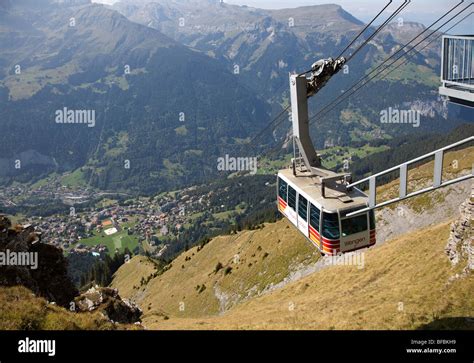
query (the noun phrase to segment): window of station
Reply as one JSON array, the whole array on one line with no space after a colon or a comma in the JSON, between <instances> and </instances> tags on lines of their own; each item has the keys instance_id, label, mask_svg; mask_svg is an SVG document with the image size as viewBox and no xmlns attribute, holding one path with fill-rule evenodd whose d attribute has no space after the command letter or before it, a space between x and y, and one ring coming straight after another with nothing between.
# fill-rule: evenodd
<instances>
[{"instance_id":1,"label":"window of station","mask_svg":"<svg viewBox=\"0 0 474 363\"><path fill-rule=\"evenodd\" d=\"M278 180L279 189L278 187L278 193L279 197L283 199L286 203L287 201L287 188L288 184L283 180L280 177Z\"/></svg>"},{"instance_id":2,"label":"window of station","mask_svg":"<svg viewBox=\"0 0 474 363\"><path fill-rule=\"evenodd\" d=\"M310 224L315 230L319 232L320 216L320 209L311 204L310 207Z\"/></svg>"},{"instance_id":3,"label":"window of station","mask_svg":"<svg viewBox=\"0 0 474 363\"><path fill-rule=\"evenodd\" d=\"M337 213L327 213L323 212L322 233L322 234L325 238L332 239L338 239L340 238L339 227L339 218Z\"/></svg>"},{"instance_id":4,"label":"window of station","mask_svg":"<svg viewBox=\"0 0 474 363\"><path fill-rule=\"evenodd\" d=\"M301 195L299 195L298 208L298 215L305 221L307 221L307 207L308 203L306 198L305 198Z\"/></svg>"},{"instance_id":5,"label":"window of station","mask_svg":"<svg viewBox=\"0 0 474 363\"><path fill-rule=\"evenodd\" d=\"M295 210L296 206L296 191L290 186L288 186L288 206Z\"/></svg>"},{"instance_id":6,"label":"window of station","mask_svg":"<svg viewBox=\"0 0 474 363\"><path fill-rule=\"evenodd\" d=\"M347 236L355 234L360 232L367 231L367 214L363 214L363 215L353 217L346 219L341 220L341 224L342 236Z\"/></svg>"}]
</instances>

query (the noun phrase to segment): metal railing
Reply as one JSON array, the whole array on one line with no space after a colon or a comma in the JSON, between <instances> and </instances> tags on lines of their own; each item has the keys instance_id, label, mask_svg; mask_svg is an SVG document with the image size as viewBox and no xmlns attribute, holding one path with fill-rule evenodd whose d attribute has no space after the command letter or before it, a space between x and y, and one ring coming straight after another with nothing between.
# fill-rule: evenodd
<instances>
[{"instance_id":1,"label":"metal railing","mask_svg":"<svg viewBox=\"0 0 474 363\"><path fill-rule=\"evenodd\" d=\"M414 159L363 179L348 185L347 188L351 188L358 185L368 182L369 186L368 194L369 198L368 207L348 214L349 217L363 213L373 209L378 208L437 189L445 186L463 181L474 177L474 164L470 174L465 175L446 181L442 181L444 152L449 150L474 141L474 136L465 139ZM408 174L408 168L410 164L416 163L434 156L434 164L433 181L432 185L426 188L409 193L407 192ZM399 171L399 196L395 198L382 202L377 202L377 178L395 171Z\"/></svg>"}]
</instances>

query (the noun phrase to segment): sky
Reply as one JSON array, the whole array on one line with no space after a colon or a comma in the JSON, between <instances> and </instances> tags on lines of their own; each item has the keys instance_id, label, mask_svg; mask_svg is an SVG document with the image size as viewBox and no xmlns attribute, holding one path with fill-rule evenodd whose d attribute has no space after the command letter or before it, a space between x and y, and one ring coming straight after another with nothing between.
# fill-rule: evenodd
<instances>
[{"instance_id":1,"label":"sky","mask_svg":"<svg viewBox=\"0 0 474 363\"><path fill-rule=\"evenodd\" d=\"M246 5L259 8L275 9L280 8L289 8L301 6L324 4L333 3L340 5L347 11L360 20L367 22L369 21L384 7L388 0L224 0L227 4ZM453 6L459 2L458 0L412 0L409 6L400 15L406 21L415 21L426 25L430 24ZM474 34L474 14L453 30L453 32L459 34ZM389 9L395 9L403 0L394 0ZM93 2L112 3L119 1L117 0L93 0ZM456 10L466 6L468 2L462 5Z\"/></svg>"}]
</instances>

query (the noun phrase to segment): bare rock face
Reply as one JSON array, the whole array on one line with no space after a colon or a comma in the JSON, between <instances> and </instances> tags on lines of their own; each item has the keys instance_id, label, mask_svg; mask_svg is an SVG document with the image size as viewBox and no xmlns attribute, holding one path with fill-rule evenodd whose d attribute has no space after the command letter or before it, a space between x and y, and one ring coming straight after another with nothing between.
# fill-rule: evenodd
<instances>
[{"instance_id":1,"label":"bare rock face","mask_svg":"<svg viewBox=\"0 0 474 363\"><path fill-rule=\"evenodd\" d=\"M137 305L130 301L121 299L116 289L99 287L97 286L90 289L85 293L80 295L68 276L67 269L67 261L59 248L41 242L41 236L34 231L34 227L17 225L13 227L11 222L7 217L0 215L0 286L13 286L22 285L31 290L34 294L45 298L50 302L70 309L74 305L76 313L88 312L96 310L100 311L111 321L119 323L139 323L142 312Z\"/></svg>"},{"instance_id":2,"label":"bare rock face","mask_svg":"<svg viewBox=\"0 0 474 363\"><path fill-rule=\"evenodd\" d=\"M461 263L465 265L461 273L453 276L448 280L450 281L467 276L470 272L474 270L474 189L474 183L471 190L471 197L460 205L460 217L451 224L451 230L445 251L453 266L456 266Z\"/></svg>"},{"instance_id":3,"label":"bare rock face","mask_svg":"<svg viewBox=\"0 0 474 363\"><path fill-rule=\"evenodd\" d=\"M69 278L67 271L67 261L64 257L62 251L56 247L41 242L41 236L34 231L34 227L17 225L13 227L11 221L6 217L0 215L0 286L13 286L22 285L32 290L35 295L43 297L61 306L68 306L78 292Z\"/></svg>"},{"instance_id":4,"label":"bare rock face","mask_svg":"<svg viewBox=\"0 0 474 363\"><path fill-rule=\"evenodd\" d=\"M140 322L140 318L142 314L141 309L134 303L126 299L122 299L119 295L117 289L96 286L91 288L86 292L75 298L74 303L75 301L76 312L90 312L96 310L100 311L111 320L120 323L127 323L127 324Z\"/></svg>"}]
</instances>

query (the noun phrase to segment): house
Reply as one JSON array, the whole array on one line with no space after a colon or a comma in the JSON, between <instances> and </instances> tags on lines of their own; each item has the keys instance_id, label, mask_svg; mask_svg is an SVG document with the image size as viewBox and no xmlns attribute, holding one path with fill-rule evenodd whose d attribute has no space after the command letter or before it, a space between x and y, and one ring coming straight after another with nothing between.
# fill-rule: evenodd
<instances>
[{"instance_id":1,"label":"house","mask_svg":"<svg viewBox=\"0 0 474 363\"><path fill-rule=\"evenodd\" d=\"M104 228L112 227L113 226L113 222L109 219L102 221L101 226L102 224L103 229Z\"/></svg>"}]
</instances>

